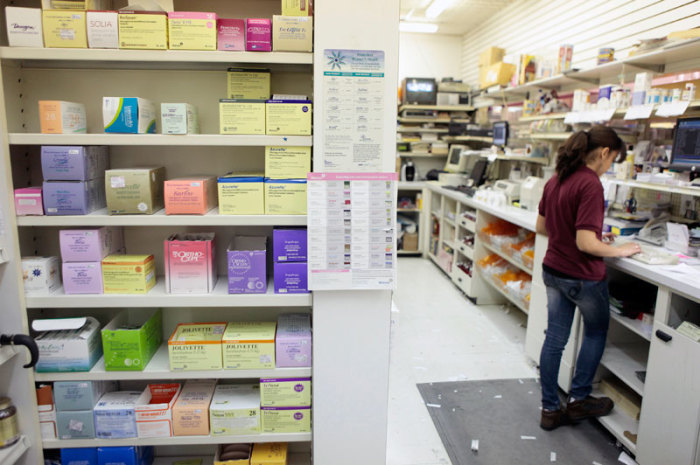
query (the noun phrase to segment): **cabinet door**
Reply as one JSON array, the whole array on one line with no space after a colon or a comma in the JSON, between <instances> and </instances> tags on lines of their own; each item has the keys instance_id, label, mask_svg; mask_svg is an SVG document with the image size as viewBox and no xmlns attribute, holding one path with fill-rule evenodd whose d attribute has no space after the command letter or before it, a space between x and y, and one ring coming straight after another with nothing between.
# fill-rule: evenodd
<instances>
[{"instance_id":1,"label":"cabinet door","mask_svg":"<svg viewBox=\"0 0 700 465\"><path fill-rule=\"evenodd\" d=\"M639 429L637 461L642 465L656 465L664 463L678 465L696 465L700 463L700 459L697 455L700 419L700 343L695 342L666 325L655 322L650 350Z\"/></svg>"}]
</instances>

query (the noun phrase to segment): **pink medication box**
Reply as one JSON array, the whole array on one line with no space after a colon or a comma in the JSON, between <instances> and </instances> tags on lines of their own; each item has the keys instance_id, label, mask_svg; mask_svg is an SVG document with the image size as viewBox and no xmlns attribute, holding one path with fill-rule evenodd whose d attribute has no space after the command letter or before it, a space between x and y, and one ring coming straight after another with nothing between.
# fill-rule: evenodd
<instances>
[{"instance_id":1,"label":"pink medication box","mask_svg":"<svg viewBox=\"0 0 700 465\"><path fill-rule=\"evenodd\" d=\"M122 229L114 227L104 227L96 229L61 230L59 234L59 238L61 257L64 262L99 262L107 256L118 252L124 248L124 238Z\"/></svg>"},{"instance_id":2,"label":"pink medication box","mask_svg":"<svg viewBox=\"0 0 700 465\"><path fill-rule=\"evenodd\" d=\"M19 188L14 191L16 215L18 216L39 215L44 215L42 195L42 187L29 187L27 188Z\"/></svg>"},{"instance_id":3,"label":"pink medication box","mask_svg":"<svg viewBox=\"0 0 700 465\"><path fill-rule=\"evenodd\" d=\"M246 51L271 51L272 37L272 28L271 19L252 19L250 18L246 20Z\"/></svg>"},{"instance_id":4,"label":"pink medication box","mask_svg":"<svg viewBox=\"0 0 700 465\"><path fill-rule=\"evenodd\" d=\"M166 215L186 214L199 215L203 215L215 207L218 201L217 190L217 179L214 177L189 177L185 178L179 178L165 181L164 186L165 207Z\"/></svg>"},{"instance_id":5,"label":"pink medication box","mask_svg":"<svg viewBox=\"0 0 700 465\"><path fill-rule=\"evenodd\" d=\"M81 262L75 263L63 262L62 269L63 285L65 294L102 294L103 290L102 271L101 262Z\"/></svg>"},{"instance_id":6,"label":"pink medication box","mask_svg":"<svg viewBox=\"0 0 700 465\"><path fill-rule=\"evenodd\" d=\"M213 292L217 279L215 264L215 233L190 233L188 234L174 234L165 241L165 270L166 292L174 294L204 294Z\"/></svg>"},{"instance_id":7,"label":"pink medication box","mask_svg":"<svg viewBox=\"0 0 700 465\"><path fill-rule=\"evenodd\" d=\"M218 50L223 51L245 51L245 45L246 25L244 19L219 19L217 24L218 28Z\"/></svg>"}]
</instances>

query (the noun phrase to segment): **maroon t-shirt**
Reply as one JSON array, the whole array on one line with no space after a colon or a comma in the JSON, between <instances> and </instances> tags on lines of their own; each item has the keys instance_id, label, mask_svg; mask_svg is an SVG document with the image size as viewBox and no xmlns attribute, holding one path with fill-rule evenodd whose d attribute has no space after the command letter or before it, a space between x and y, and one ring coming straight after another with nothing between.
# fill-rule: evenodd
<instances>
[{"instance_id":1,"label":"maroon t-shirt","mask_svg":"<svg viewBox=\"0 0 700 465\"><path fill-rule=\"evenodd\" d=\"M557 175L550 179L545 186L543 196L539 205L539 214L545 217L546 228L548 236L548 247L543 264L564 274L578 279L598 281L605 279L606 267L603 259L580 251L576 244L576 230L591 230L601 241L605 207L605 203L603 187L596 173L585 165L560 183Z\"/></svg>"}]
</instances>

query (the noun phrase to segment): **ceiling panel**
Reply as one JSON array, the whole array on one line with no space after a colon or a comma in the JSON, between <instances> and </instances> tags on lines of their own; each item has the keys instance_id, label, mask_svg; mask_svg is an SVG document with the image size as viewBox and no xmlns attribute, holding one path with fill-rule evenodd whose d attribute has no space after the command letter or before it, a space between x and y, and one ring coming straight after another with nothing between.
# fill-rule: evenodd
<instances>
[{"instance_id":1,"label":"ceiling panel","mask_svg":"<svg viewBox=\"0 0 700 465\"><path fill-rule=\"evenodd\" d=\"M438 24L439 28L438 33L445 34L455 34L462 35L505 7L517 0L453 0L452 5L441 13L439 17L433 20L425 18L425 11L433 0L401 0L401 19L413 22L429 22Z\"/></svg>"}]
</instances>

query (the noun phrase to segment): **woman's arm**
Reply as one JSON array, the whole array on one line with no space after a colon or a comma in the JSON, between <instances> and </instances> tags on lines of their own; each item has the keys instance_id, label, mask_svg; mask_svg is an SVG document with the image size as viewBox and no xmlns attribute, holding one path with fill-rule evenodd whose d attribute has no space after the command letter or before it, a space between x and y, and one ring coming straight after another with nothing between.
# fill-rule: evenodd
<instances>
[{"instance_id":1,"label":"woman's arm","mask_svg":"<svg viewBox=\"0 0 700 465\"><path fill-rule=\"evenodd\" d=\"M545 217L541 215L538 215L536 223L536 233L547 236L547 233L545 223Z\"/></svg>"},{"instance_id":2,"label":"woman's arm","mask_svg":"<svg viewBox=\"0 0 700 465\"><path fill-rule=\"evenodd\" d=\"M626 243L618 247L609 245L604 243L598 239L595 232L588 230L577 230L576 235L576 244L578 249L585 253L599 257L627 257L640 252L642 248L637 244L632 242Z\"/></svg>"}]
</instances>

